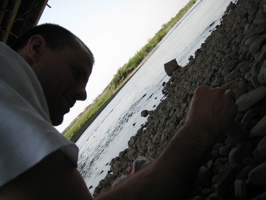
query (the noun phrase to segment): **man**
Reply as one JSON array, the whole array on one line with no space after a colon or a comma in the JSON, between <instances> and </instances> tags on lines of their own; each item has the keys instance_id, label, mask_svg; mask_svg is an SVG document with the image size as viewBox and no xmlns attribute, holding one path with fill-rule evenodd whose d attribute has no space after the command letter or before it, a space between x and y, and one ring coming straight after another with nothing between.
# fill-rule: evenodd
<instances>
[{"instance_id":1,"label":"man","mask_svg":"<svg viewBox=\"0 0 266 200\"><path fill-rule=\"evenodd\" d=\"M32 29L15 44L13 51L1 43L0 68L0 90L1 94L0 105L1 118L0 127L0 199L92 199L86 186L76 167L77 155L77 147L67 140L53 128L52 124L57 125L61 123L64 115L74 105L76 100L84 100L86 96L85 87L92 70L93 56L89 49L73 34L59 26L47 24ZM229 128L236 114L237 107L232 101L234 94L230 91L225 91L219 88L213 89L201 85L195 92L185 124L176 134L159 157L144 169L133 175L117 186L96 199L163 199L184 198L202 161L205 154L216 140Z\"/></svg>"}]
</instances>

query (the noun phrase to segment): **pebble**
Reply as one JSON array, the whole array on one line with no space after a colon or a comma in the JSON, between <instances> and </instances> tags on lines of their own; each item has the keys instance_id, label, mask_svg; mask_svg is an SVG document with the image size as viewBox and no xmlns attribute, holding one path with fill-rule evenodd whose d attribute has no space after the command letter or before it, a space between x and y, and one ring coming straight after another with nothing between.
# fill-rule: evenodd
<instances>
[{"instance_id":1,"label":"pebble","mask_svg":"<svg viewBox=\"0 0 266 200\"><path fill-rule=\"evenodd\" d=\"M266 184L266 162L265 162L261 164L255 168L249 173L248 178L250 182L251 183L257 186L264 186L265 188Z\"/></svg>"},{"instance_id":2,"label":"pebble","mask_svg":"<svg viewBox=\"0 0 266 200\"><path fill-rule=\"evenodd\" d=\"M237 179L236 179L234 183L235 197L238 198L242 198L246 197L247 192L246 191L246 185L245 181Z\"/></svg>"},{"instance_id":3,"label":"pebble","mask_svg":"<svg viewBox=\"0 0 266 200\"><path fill-rule=\"evenodd\" d=\"M228 140L229 138L233 143L242 141L243 140L248 137L249 133L245 127L240 123L237 121L236 120L234 124L231 128L227 135L228 136Z\"/></svg>"},{"instance_id":4,"label":"pebble","mask_svg":"<svg viewBox=\"0 0 266 200\"><path fill-rule=\"evenodd\" d=\"M266 158L266 137L265 137L261 139L259 143L257 149L258 147L258 151L261 157Z\"/></svg>"},{"instance_id":5,"label":"pebble","mask_svg":"<svg viewBox=\"0 0 266 200\"><path fill-rule=\"evenodd\" d=\"M243 165L244 159L252 154L253 148L249 141L243 141L243 142L239 144L234 148L230 151L229 156L229 162L235 163L241 165Z\"/></svg>"},{"instance_id":6,"label":"pebble","mask_svg":"<svg viewBox=\"0 0 266 200\"><path fill-rule=\"evenodd\" d=\"M250 131L250 135L248 136L252 137L261 136L261 137L266 136L266 114Z\"/></svg>"},{"instance_id":7,"label":"pebble","mask_svg":"<svg viewBox=\"0 0 266 200\"><path fill-rule=\"evenodd\" d=\"M265 60L262 65L258 76L258 81L263 84L266 84L266 60Z\"/></svg>"},{"instance_id":8,"label":"pebble","mask_svg":"<svg viewBox=\"0 0 266 200\"><path fill-rule=\"evenodd\" d=\"M149 113L148 110L143 110L141 113L142 118L143 117L147 117Z\"/></svg>"},{"instance_id":9,"label":"pebble","mask_svg":"<svg viewBox=\"0 0 266 200\"><path fill-rule=\"evenodd\" d=\"M209 169L203 166L202 166L199 171L195 182L194 185L196 186L204 183L211 177L211 173Z\"/></svg>"},{"instance_id":10,"label":"pebble","mask_svg":"<svg viewBox=\"0 0 266 200\"><path fill-rule=\"evenodd\" d=\"M259 87L239 97L236 102L239 111L244 111L248 109L264 98L266 97L266 87Z\"/></svg>"},{"instance_id":11,"label":"pebble","mask_svg":"<svg viewBox=\"0 0 266 200\"><path fill-rule=\"evenodd\" d=\"M249 109L245 114L242 119L241 122L243 124L244 124L251 120L255 117L258 112L258 109Z\"/></svg>"}]
</instances>

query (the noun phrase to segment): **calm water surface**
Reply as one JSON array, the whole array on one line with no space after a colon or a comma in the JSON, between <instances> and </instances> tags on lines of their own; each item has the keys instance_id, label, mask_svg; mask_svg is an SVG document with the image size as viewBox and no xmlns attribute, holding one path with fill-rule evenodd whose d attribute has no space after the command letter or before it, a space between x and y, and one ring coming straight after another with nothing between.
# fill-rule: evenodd
<instances>
[{"instance_id":1,"label":"calm water surface","mask_svg":"<svg viewBox=\"0 0 266 200\"><path fill-rule=\"evenodd\" d=\"M153 54L110 103L88 128L76 143L80 149L80 153L78 167L88 187L93 186L90 190L92 192L98 184L100 180L104 178L107 172L110 168L108 164L112 158L118 156L119 152L127 148L127 143L131 136L135 135L138 129L146 122L146 118L140 116L141 110L154 110L163 98L162 89L162 83L167 82L169 78L164 71L164 64L173 59L176 59L180 66L185 66L190 56L194 56L194 52L199 48L209 34L214 30L216 25L220 24L220 20L231 0L198 0L197 4L190 11L167 35L160 43L157 50Z\"/></svg>"}]
</instances>

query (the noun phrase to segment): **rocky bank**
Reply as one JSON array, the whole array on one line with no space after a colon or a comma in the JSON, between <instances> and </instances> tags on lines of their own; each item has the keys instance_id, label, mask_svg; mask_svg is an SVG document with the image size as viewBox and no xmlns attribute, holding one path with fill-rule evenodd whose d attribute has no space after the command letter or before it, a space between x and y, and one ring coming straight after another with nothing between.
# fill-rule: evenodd
<instances>
[{"instance_id":1,"label":"rocky bank","mask_svg":"<svg viewBox=\"0 0 266 200\"><path fill-rule=\"evenodd\" d=\"M231 89L235 92L235 96L239 111L235 120L236 124L228 134L215 144L207 156L206 160L200 169L192 191L187 199L199 200L206 199L251 199L264 193L266 186L266 0L240 0L235 4L231 2L221 22L196 52L195 57L191 57L186 67L178 67L171 75L162 92L166 98L152 111L148 111L147 123L138 130L136 134L129 140L127 149L119 153L119 155L110 161L110 171L94 191L94 196L107 189L117 177L125 174L133 160L140 156L155 158L179 128L183 125L189 103L197 86L202 85Z\"/></svg>"}]
</instances>

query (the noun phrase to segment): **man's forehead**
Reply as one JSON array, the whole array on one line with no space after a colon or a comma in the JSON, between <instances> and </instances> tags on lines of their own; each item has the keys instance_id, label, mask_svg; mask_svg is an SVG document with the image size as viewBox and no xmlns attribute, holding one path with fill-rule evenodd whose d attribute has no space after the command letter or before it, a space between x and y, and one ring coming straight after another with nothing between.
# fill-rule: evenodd
<instances>
[{"instance_id":1,"label":"man's forehead","mask_svg":"<svg viewBox=\"0 0 266 200\"><path fill-rule=\"evenodd\" d=\"M88 80L90 75L91 75L92 70L93 66L93 61L90 52L88 52L86 48L80 43L77 47L73 49L74 51L75 56L73 57L75 58L72 63L72 65L78 68L82 72L84 80Z\"/></svg>"},{"instance_id":2,"label":"man's forehead","mask_svg":"<svg viewBox=\"0 0 266 200\"><path fill-rule=\"evenodd\" d=\"M80 48L85 52L87 53L90 59L91 67L92 69L94 62L94 58L91 51L90 50L80 39L76 38L75 37L75 42L78 48Z\"/></svg>"}]
</instances>

